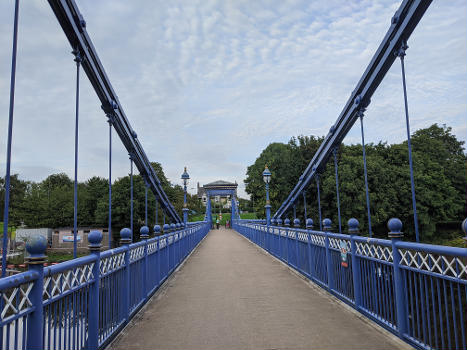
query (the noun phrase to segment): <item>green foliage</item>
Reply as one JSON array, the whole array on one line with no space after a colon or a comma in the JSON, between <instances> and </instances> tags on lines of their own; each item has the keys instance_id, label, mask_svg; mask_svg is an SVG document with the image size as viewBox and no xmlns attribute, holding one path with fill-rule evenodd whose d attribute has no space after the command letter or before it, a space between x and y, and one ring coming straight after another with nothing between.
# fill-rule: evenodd
<instances>
[{"instance_id":1,"label":"green foliage","mask_svg":"<svg viewBox=\"0 0 467 350\"><path fill-rule=\"evenodd\" d=\"M433 241L437 235L436 224L443 221L462 220L466 212L466 158L462 141L458 141L451 132L451 128L434 124L428 128L416 131L412 137L417 208L421 236L423 241ZM404 231L407 239L414 239L414 228L407 146L407 142L391 145L383 143L366 145L372 226L373 232L380 237L387 237L386 223L389 218L395 216L400 218L404 224ZM273 212L280 206L294 186L318 148L323 138L300 136L290 140L288 144L273 143L267 147L247 170L246 189L254 202L256 211L264 219L265 187L261 174L266 163L273 174L270 186L270 195ZM368 225L361 145L346 145L342 144L338 152L341 213L344 231L348 219L353 216L359 220L361 232L368 233ZM321 200L323 217L329 217L333 222L334 230L338 230L336 187L333 161L327 164L321 175ZM318 225L316 186L314 182L307 190L306 196L307 206L307 216L313 218ZM303 199L297 205L297 216L302 219L304 214ZM288 212L289 218L294 214Z\"/></svg>"},{"instance_id":2,"label":"green foliage","mask_svg":"<svg viewBox=\"0 0 467 350\"><path fill-rule=\"evenodd\" d=\"M68 227L73 225L73 209L74 183L65 173L51 175L39 183L20 180L16 174L11 177L10 213L9 220L10 226L24 224L29 227ZM93 177L82 183L78 183L78 226L103 227L108 226L108 180L100 177ZM125 176L114 181L112 188L112 223L114 239L118 238L118 233L121 228L130 226L130 176ZM134 222L135 236L138 236L139 228L145 224L145 185L141 176L136 175L132 178L134 182ZM183 188L178 185L172 185L166 177L160 164L153 161L152 165L161 182L163 189L179 214L182 218L183 198ZM148 226L155 225L156 200L154 195L149 190L148 197ZM188 206L191 210L204 213L196 196L188 194L187 198ZM0 177L0 204L4 206L4 179ZM162 223L164 214L159 205L157 223Z\"/></svg>"}]
</instances>

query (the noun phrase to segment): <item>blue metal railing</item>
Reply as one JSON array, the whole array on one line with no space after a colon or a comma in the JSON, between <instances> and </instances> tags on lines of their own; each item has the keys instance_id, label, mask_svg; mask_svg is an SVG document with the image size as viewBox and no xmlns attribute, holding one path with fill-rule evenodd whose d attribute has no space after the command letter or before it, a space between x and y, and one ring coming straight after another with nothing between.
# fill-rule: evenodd
<instances>
[{"instance_id":1,"label":"blue metal railing","mask_svg":"<svg viewBox=\"0 0 467 350\"><path fill-rule=\"evenodd\" d=\"M103 348L121 329L209 232L208 222L197 222L167 234L105 251L101 253L98 245L88 256L75 259L49 267L43 267L44 259L31 259L29 271L1 279L0 286L1 313L0 318L0 349L94 349Z\"/></svg>"},{"instance_id":2,"label":"blue metal railing","mask_svg":"<svg viewBox=\"0 0 467 350\"><path fill-rule=\"evenodd\" d=\"M395 238L388 240L289 227L267 226L263 221L233 220L233 228L241 234L331 293L412 345L424 349L466 349L467 336L467 249L407 242Z\"/></svg>"}]
</instances>

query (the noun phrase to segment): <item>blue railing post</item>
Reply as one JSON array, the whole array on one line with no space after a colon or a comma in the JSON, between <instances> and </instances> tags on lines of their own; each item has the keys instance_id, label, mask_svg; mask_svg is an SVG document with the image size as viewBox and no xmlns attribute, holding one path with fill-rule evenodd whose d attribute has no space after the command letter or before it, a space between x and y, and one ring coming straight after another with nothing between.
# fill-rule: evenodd
<instances>
[{"instance_id":1,"label":"blue railing post","mask_svg":"<svg viewBox=\"0 0 467 350\"><path fill-rule=\"evenodd\" d=\"M310 280L313 276L313 270L314 272L313 265L313 259L311 245L311 231L313 230L313 226L314 224L312 219L310 218L306 220L307 237L308 253L309 267L310 273L309 272L310 278Z\"/></svg>"},{"instance_id":2,"label":"blue railing post","mask_svg":"<svg viewBox=\"0 0 467 350\"><path fill-rule=\"evenodd\" d=\"M295 246L296 254L295 253L296 258L295 260L297 270L300 270L299 265L299 246L298 231L296 231L294 232L295 236ZM295 218L293 222L294 223L294 227L298 229L300 226L300 220L297 218Z\"/></svg>"},{"instance_id":3,"label":"blue railing post","mask_svg":"<svg viewBox=\"0 0 467 350\"><path fill-rule=\"evenodd\" d=\"M88 319L88 339L87 350L97 350L99 346L99 295L100 273L100 253L102 238L102 232L95 230L97 231L91 231L88 236L89 246L88 246L90 253L96 256L96 260L93 266L92 271L94 282L90 285L89 294Z\"/></svg>"},{"instance_id":4,"label":"blue railing post","mask_svg":"<svg viewBox=\"0 0 467 350\"><path fill-rule=\"evenodd\" d=\"M290 238L289 237L290 219L286 218L284 221L284 225L286 228L285 242L285 246L286 262L290 265L289 257L290 253L289 255Z\"/></svg>"},{"instance_id":5,"label":"blue railing post","mask_svg":"<svg viewBox=\"0 0 467 350\"><path fill-rule=\"evenodd\" d=\"M281 239L282 241L281 229L280 227L282 226L283 222L281 218L279 218L275 220L279 229L278 236L278 258L281 259L282 259L282 244Z\"/></svg>"},{"instance_id":6,"label":"blue railing post","mask_svg":"<svg viewBox=\"0 0 467 350\"><path fill-rule=\"evenodd\" d=\"M331 291L334 287L334 279L332 265L332 261L331 254L329 246L329 237L328 233L331 229L332 222L329 218L325 218L323 221L323 228L325 232L325 239L326 261L327 271L328 283L328 287Z\"/></svg>"},{"instance_id":7,"label":"blue railing post","mask_svg":"<svg viewBox=\"0 0 467 350\"><path fill-rule=\"evenodd\" d=\"M130 228L123 228L120 232L120 237L121 235L120 241L121 245L125 245L126 247L124 261L125 259L124 278L124 287L122 291L123 295L122 301L123 305L122 304L122 309L124 313L125 320L128 322L130 318L130 290L131 286L130 275L130 248L129 246L132 241L132 234Z\"/></svg>"},{"instance_id":8,"label":"blue railing post","mask_svg":"<svg viewBox=\"0 0 467 350\"><path fill-rule=\"evenodd\" d=\"M37 273L37 278L34 283L29 295L29 299L34 309L34 311L28 315L27 324L27 338L26 349L31 350L33 349L40 350L44 349L44 341L43 337L44 331L43 302L43 289L44 267L43 265L46 259L45 253L47 246L47 239L43 236L36 236L29 240L26 245L26 249L30 256L25 259L29 270Z\"/></svg>"},{"instance_id":9,"label":"blue railing post","mask_svg":"<svg viewBox=\"0 0 467 350\"><path fill-rule=\"evenodd\" d=\"M156 224L154 227L154 232L157 239L156 244L156 252L157 256L156 257L156 276L157 286L161 285L160 284L161 278L160 264L161 262L160 243L160 237L161 229L160 225Z\"/></svg>"},{"instance_id":10,"label":"blue railing post","mask_svg":"<svg viewBox=\"0 0 467 350\"><path fill-rule=\"evenodd\" d=\"M353 279L354 295L355 305L358 310L361 305L361 273L359 263L357 256L357 252L355 240L355 235L358 235L359 231L359 223L357 219L351 218L348 222L348 232L350 236L351 246L351 252L352 274Z\"/></svg>"},{"instance_id":11,"label":"blue railing post","mask_svg":"<svg viewBox=\"0 0 467 350\"><path fill-rule=\"evenodd\" d=\"M144 298L144 300L147 300L148 296L149 289L147 285L148 275L148 243L147 241L149 237L149 228L146 226L142 226L140 229L140 238L145 241L144 248L144 262L142 268L142 286Z\"/></svg>"},{"instance_id":12,"label":"blue railing post","mask_svg":"<svg viewBox=\"0 0 467 350\"><path fill-rule=\"evenodd\" d=\"M396 309L397 327L400 336L402 339L407 332L407 322L406 299L406 294L404 288L404 283L400 264L401 256L397 247L397 242L403 238L403 233L401 232L402 226L402 222L397 218L391 218L387 224L389 231L388 236L392 242L393 265L394 273L393 272L394 280L394 289Z\"/></svg>"}]
</instances>

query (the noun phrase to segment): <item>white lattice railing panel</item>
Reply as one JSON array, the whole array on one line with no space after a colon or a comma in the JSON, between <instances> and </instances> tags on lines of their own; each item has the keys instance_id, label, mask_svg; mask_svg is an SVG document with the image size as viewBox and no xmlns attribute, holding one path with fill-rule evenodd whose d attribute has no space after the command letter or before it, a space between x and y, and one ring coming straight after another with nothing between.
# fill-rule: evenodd
<instances>
[{"instance_id":1,"label":"white lattice railing panel","mask_svg":"<svg viewBox=\"0 0 467 350\"><path fill-rule=\"evenodd\" d=\"M177 233L172 237L174 237L174 241L178 241L179 237L178 233Z\"/></svg>"},{"instance_id":2,"label":"white lattice railing panel","mask_svg":"<svg viewBox=\"0 0 467 350\"><path fill-rule=\"evenodd\" d=\"M379 245L363 242L356 242L357 255L369 257L389 262L393 262L392 248L390 247Z\"/></svg>"},{"instance_id":3,"label":"white lattice railing panel","mask_svg":"<svg viewBox=\"0 0 467 350\"><path fill-rule=\"evenodd\" d=\"M28 282L30 283L25 283L13 288L6 289L1 292L1 298L3 305L1 316L2 321L9 316L13 316L33 306L29 298L29 295L33 286L33 282Z\"/></svg>"},{"instance_id":4,"label":"white lattice railing panel","mask_svg":"<svg viewBox=\"0 0 467 350\"><path fill-rule=\"evenodd\" d=\"M148 254L150 254L156 251L157 251L157 242L155 241L156 242L152 242L148 244Z\"/></svg>"},{"instance_id":5,"label":"white lattice railing panel","mask_svg":"<svg viewBox=\"0 0 467 350\"><path fill-rule=\"evenodd\" d=\"M331 237L330 239L329 237L329 247L335 249L340 250L342 247L342 242L344 242L346 250L349 251L351 250L351 242L348 240L335 238Z\"/></svg>"},{"instance_id":6,"label":"white lattice railing panel","mask_svg":"<svg viewBox=\"0 0 467 350\"><path fill-rule=\"evenodd\" d=\"M166 247L167 243L166 238L163 238L159 240L159 248L161 249L165 247Z\"/></svg>"},{"instance_id":7,"label":"white lattice railing panel","mask_svg":"<svg viewBox=\"0 0 467 350\"><path fill-rule=\"evenodd\" d=\"M120 268L125 265L125 253L123 252L118 254L117 254L104 258L100 260L100 274L106 274L110 272L114 271Z\"/></svg>"},{"instance_id":8,"label":"white lattice railing panel","mask_svg":"<svg viewBox=\"0 0 467 350\"><path fill-rule=\"evenodd\" d=\"M312 244L320 246L325 247L325 237L323 236L318 235L310 234L310 240Z\"/></svg>"},{"instance_id":9,"label":"white lattice railing panel","mask_svg":"<svg viewBox=\"0 0 467 350\"><path fill-rule=\"evenodd\" d=\"M307 234L302 232L298 232L298 239L303 242L307 242L308 240Z\"/></svg>"},{"instance_id":10,"label":"white lattice railing panel","mask_svg":"<svg viewBox=\"0 0 467 350\"><path fill-rule=\"evenodd\" d=\"M130 260L131 262L139 260L143 258L144 256L144 246L139 246L130 250Z\"/></svg>"},{"instance_id":11,"label":"white lattice railing panel","mask_svg":"<svg viewBox=\"0 0 467 350\"><path fill-rule=\"evenodd\" d=\"M294 239L296 238L296 232L294 231L288 231L288 237Z\"/></svg>"},{"instance_id":12,"label":"white lattice railing panel","mask_svg":"<svg viewBox=\"0 0 467 350\"><path fill-rule=\"evenodd\" d=\"M167 241L168 245L172 244L174 240L173 236L169 236L168 238L167 236Z\"/></svg>"},{"instance_id":13,"label":"white lattice railing panel","mask_svg":"<svg viewBox=\"0 0 467 350\"><path fill-rule=\"evenodd\" d=\"M92 271L94 266L94 262L88 264L73 268L69 270L51 275L44 278L44 282L43 289L44 300L48 300L65 292L76 288L91 281L94 277Z\"/></svg>"},{"instance_id":14,"label":"white lattice railing panel","mask_svg":"<svg viewBox=\"0 0 467 350\"><path fill-rule=\"evenodd\" d=\"M283 236L287 236L287 230L283 229L278 230L280 231L280 235Z\"/></svg>"},{"instance_id":15,"label":"white lattice railing panel","mask_svg":"<svg viewBox=\"0 0 467 350\"><path fill-rule=\"evenodd\" d=\"M467 280L467 263L458 257L426 253L424 252L399 249L399 252L401 256L400 265L404 266L413 267L420 270L436 273L444 276L448 276L457 278Z\"/></svg>"}]
</instances>

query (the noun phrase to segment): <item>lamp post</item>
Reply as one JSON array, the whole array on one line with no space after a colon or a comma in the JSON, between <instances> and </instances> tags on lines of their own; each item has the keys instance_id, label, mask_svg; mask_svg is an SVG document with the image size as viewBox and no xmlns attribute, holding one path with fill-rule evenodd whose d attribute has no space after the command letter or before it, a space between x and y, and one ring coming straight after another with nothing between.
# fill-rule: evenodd
<instances>
[{"instance_id":1,"label":"lamp post","mask_svg":"<svg viewBox=\"0 0 467 350\"><path fill-rule=\"evenodd\" d=\"M271 179L271 173L266 164L265 169L262 174L263 175L263 179L266 185L266 206L265 204L266 212L266 223L268 227L270 224L270 215L271 207L269 197L269 183Z\"/></svg>"},{"instance_id":2,"label":"lamp post","mask_svg":"<svg viewBox=\"0 0 467 350\"><path fill-rule=\"evenodd\" d=\"M188 215L187 200L187 188L188 182L190 178L188 172L187 174L187 169L185 166L183 174L181 176L182 181L183 179L184 191L184 199L183 214L183 218L184 226L186 227L187 225Z\"/></svg>"}]
</instances>

